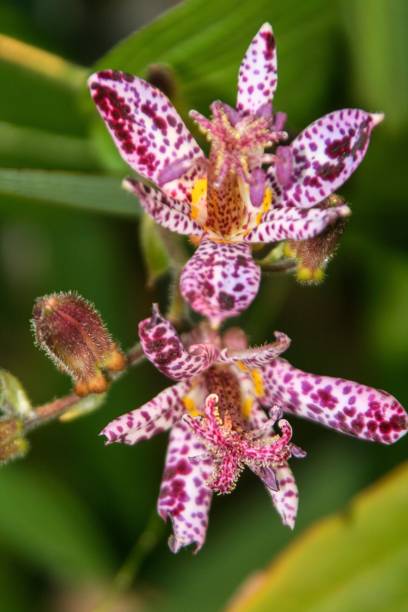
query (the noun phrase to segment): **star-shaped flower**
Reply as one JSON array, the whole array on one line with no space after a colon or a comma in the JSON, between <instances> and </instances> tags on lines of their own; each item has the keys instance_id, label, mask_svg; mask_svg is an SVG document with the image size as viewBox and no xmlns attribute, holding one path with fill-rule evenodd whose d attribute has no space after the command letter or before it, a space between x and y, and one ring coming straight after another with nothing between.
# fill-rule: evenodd
<instances>
[{"instance_id":1,"label":"star-shaped flower","mask_svg":"<svg viewBox=\"0 0 408 612\"><path fill-rule=\"evenodd\" d=\"M125 187L138 196L143 207L158 223L171 230L196 237L200 245L184 270L181 279L181 293L195 310L216 324L245 310L255 297L259 287L260 270L252 258L250 244L313 238L338 219L351 213L347 205L327 207L327 198L345 182L364 157L373 128L384 116L350 108L333 112L312 123L288 145L284 126L286 114L272 112L272 100L277 84L277 65L275 39L270 24L264 24L251 42L240 66L236 108L216 100L211 106L212 118L208 119L193 110L190 114L210 141L210 152L208 160L165 95L142 79L117 71L105 70L91 76L89 83L92 96L123 158L139 175L155 184L156 189L133 178L125 179Z\"/></svg>"},{"instance_id":2,"label":"star-shaped flower","mask_svg":"<svg viewBox=\"0 0 408 612\"><path fill-rule=\"evenodd\" d=\"M194 543L197 551L204 544L212 493L229 493L246 465L262 480L284 524L293 528L297 512L298 494L294 478L288 462L291 456L302 457L305 453L291 442L292 430L288 422L280 417L283 412L314 420L339 431L362 439L388 444L396 441L405 434L408 426L407 414L397 400L387 393L344 379L309 374L295 368L279 355L289 347L290 339L284 334L277 332L275 342L258 348L248 348L244 331L232 327L221 336L205 324L193 331L184 343L173 327L154 306L153 315L139 324L140 339L147 358L164 374L177 382L145 405L112 421L103 431L108 443L119 442L132 445L171 428L170 439L158 504L158 512L164 519L171 518L174 534L170 540L170 548L176 553L181 547Z\"/></svg>"}]
</instances>

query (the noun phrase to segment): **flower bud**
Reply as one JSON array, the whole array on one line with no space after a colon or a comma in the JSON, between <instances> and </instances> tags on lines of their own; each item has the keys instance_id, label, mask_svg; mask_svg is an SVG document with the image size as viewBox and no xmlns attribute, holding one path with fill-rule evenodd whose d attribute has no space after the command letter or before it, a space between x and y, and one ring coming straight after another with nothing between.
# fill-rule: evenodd
<instances>
[{"instance_id":1,"label":"flower bud","mask_svg":"<svg viewBox=\"0 0 408 612\"><path fill-rule=\"evenodd\" d=\"M12 460L23 457L27 453L29 446L28 441L23 437L24 427L23 421L21 419L13 418L6 418L1 420L0 421L0 465Z\"/></svg>"},{"instance_id":2,"label":"flower bud","mask_svg":"<svg viewBox=\"0 0 408 612\"><path fill-rule=\"evenodd\" d=\"M34 306L32 323L37 343L47 354L59 369L69 374L75 383L75 391L79 396L84 396L90 393L103 393L107 388L108 382L105 375L105 371L119 371L125 367L125 357L112 340L100 316L91 303L74 292L52 294L37 299Z\"/></svg>"},{"instance_id":3,"label":"flower bud","mask_svg":"<svg viewBox=\"0 0 408 612\"><path fill-rule=\"evenodd\" d=\"M334 255L338 245L339 240L346 226L346 218L339 217L321 233L313 238L300 241L287 241L284 246L284 254L297 260L297 266L296 275L299 282L306 283L319 283L324 279L325 269L329 261ZM328 208L332 206L338 206L344 203L344 199L334 193L325 200L324 205Z\"/></svg>"}]
</instances>

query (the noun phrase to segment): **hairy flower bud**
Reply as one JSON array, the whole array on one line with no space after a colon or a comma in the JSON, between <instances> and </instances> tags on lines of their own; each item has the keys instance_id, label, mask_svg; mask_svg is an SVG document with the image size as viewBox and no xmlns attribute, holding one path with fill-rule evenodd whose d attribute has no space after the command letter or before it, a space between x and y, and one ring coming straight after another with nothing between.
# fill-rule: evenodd
<instances>
[{"instance_id":1,"label":"hairy flower bud","mask_svg":"<svg viewBox=\"0 0 408 612\"><path fill-rule=\"evenodd\" d=\"M313 238L300 241L286 241L284 249L284 254L297 260L297 269L296 273L298 281L306 283L317 283L322 281L324 277L324 271L327 264L336 251L339 240L346 226L347 221L345 217L340 217L330 225L321 233ZM335 194L326 199L323 204L326 209L333 206L338 206L344 203L344 199Z\"/></svg>"},{"instance_id":2,"label":"hairy flower bud","mask_svg":"<svg viewBox=\"0 0 408 612\"><path fill-rule=\"evenodd\" d=\"M75 383L75 392L82 396L92 393L100 393L105 391L107 387L107 381L104 371L119 371L125 367L125 357L113 341L102 320L92 304L79 295L70 292L52 294L37 299L34 306L32 323L37 343L47 354L59 369L69 374Z\"/></svg>"}]
</instances>

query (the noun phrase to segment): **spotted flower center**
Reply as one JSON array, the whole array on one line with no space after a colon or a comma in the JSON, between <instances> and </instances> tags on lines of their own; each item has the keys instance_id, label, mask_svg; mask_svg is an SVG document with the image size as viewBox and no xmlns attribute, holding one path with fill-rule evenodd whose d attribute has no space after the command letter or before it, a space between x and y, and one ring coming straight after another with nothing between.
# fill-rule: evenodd
<instances>
[{"instance_id":1,"label":"spotted flower center","mask_svg":"<svg viewBox=\"0 0 408 612\"><path fill-rule=\"evenodd\" d=\"M234 488L241 473L245 466L255 469L265 467L273 470L286 464L292 453L290 441L292 436L292 429L286 420L281 419L278 424L281 431L280 435L274 433L275 419L270 419L259 429L242 428L234 422L233 416L225 409L223 418L220 412L219 397L215 394L210 394L206 400L204 416L193 418L189 416L184 418L199 438L203 441L214 466L208 485L216 492L222 494L231 492Z\"/></svg>"},{"instance_id":2,"label":"spotted flower center","mask_svg":"<svg viewBox=\"0 0 408 612\"><path fill-rule=\"evenodd\" d=\"M220 102L216 102L211 106L213 114L211 121L193 111L192 116L211 143L206 179L200 178L195 181L192 192L192 205L191 214L193 219L200 223L211 237L225 241L237 241L259 224L263 215L269 208L272 202L272 192L267 183L266 177L261 165L270 160L270 156L264 153L265 149L286 138L286 133L274 130L270 117L248 114L244 115Z\"/></svg>"}]
</instances>

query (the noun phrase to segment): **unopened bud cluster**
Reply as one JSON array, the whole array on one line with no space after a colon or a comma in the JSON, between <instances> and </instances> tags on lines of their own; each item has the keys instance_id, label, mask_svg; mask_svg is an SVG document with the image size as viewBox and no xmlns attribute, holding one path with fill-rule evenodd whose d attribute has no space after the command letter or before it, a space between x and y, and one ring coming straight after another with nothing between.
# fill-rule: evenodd
<instances>
[{"instance_id":1,"label":"unopened bud cluster","mask_svg":"<svg viewBox=\"0 0 408 612\"><path fill-rule=\"evenodd\" d=\"M55 293L37 299L34 306L32 323L37 343L53 361L57 367L71 376L75 384L74 390L76 394L82 396L92 393L103 393L107 388L108 382L106 373L110 371L119 371L125 367L125 357L118 347L113 341L100 316L92 304L76 293Z\"/></svg>"}]
</instances>

